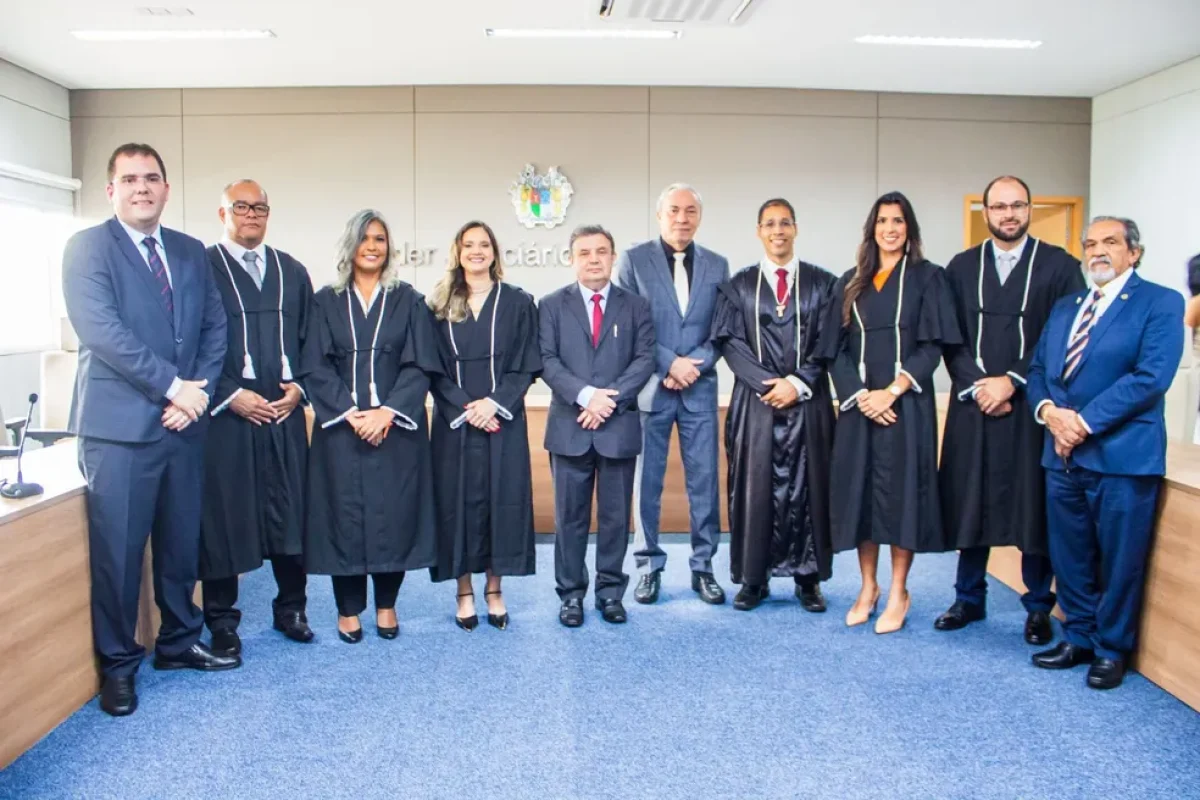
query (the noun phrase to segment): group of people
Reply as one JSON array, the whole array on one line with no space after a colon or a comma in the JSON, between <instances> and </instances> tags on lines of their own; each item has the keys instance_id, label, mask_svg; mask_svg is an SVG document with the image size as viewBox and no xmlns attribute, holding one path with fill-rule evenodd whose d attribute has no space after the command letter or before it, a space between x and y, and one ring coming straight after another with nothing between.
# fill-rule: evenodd
<instances>
[{"instance_id":1,"label":"group of people","mask_svg":"<svg viewBox=\"0 0 1200 800\"><path fill-rule=\"evenodd\" d=\"M468 221L454 236L445 273L426 298L400 279L390 229L377 211L352 216L338 242L335 279L315 293L304 265L265 242L271 206L263 186L241 179L224 188L218 213L225 235L211 247L158 223L170 192L165 164L148 144L116 148L107 167L113 219L72 236L64 255L64 295L81 347L71 422L88 491L94 637L102 671L101 708L117 716L137 709L134 675L145 653L134 637L142 557L150 536L160 625L153 666L221 671L241 665L237 577L270 560L275 577L274 628L298 642L313 640L306 614L307 575L331 575L342 641L359 643L371 578L379 637L398 636L395 602L407 572L428 569L434 581L455 582L455 623L469 632L480 624L472 576L483 573L487 623L501 630L509 625L501 579L535 571L532 489L525 395L536 378L552 390L545 434L554 490L556 583L563 626L583 625L593 496L598 500L593 602L605 622L625 622L626 558L633 519L638 604L658 602L667 554L660 543L660 506L671 431L678 427L690 515L691 587L706 604L726 602L712 565L720 542L717 362L723 358L736 379L722 434L728 459L729 557L737 610L751 610L768 598L770 577L791 577L802 608L821 613L834 552L857 549L862 581L845 623L862 626L878 611L878 550L891 547L891 580L875 632L899 631L911 608L906 580L915 553L960 550L955 600L934 627L953 631L985 617L988 549L1012 544L1021 548L1027 642L1050 644L1055 597L1065 613L1064 640L1032 661L1052 670L1090 662L1089 686L1119 686L1133 642L1165 445L1163 399L1183 351L1183 299L1134 273L1144 251L1135 223L1099 216L1084 236L1086 271L1064 249L1029 236L1033 197L1018 177L997 177L983 194L990 239L940 266L926 260L914 207L897 191L878 197L866 218L854 268L839 277L796 255L797 215L786 198L769 199L757 211L762 260L731 275L727 259L695 242L704 207L695 188L673 183L657 200L660 237L620 252L604 227L584 224L569 236L575 281L539 300L504 280L501 250L489 225ZM953 382L940 457L933 373L944 359ZM191 602L196 580L202 582L203 610Z\"/></svg>"}]
</instances>

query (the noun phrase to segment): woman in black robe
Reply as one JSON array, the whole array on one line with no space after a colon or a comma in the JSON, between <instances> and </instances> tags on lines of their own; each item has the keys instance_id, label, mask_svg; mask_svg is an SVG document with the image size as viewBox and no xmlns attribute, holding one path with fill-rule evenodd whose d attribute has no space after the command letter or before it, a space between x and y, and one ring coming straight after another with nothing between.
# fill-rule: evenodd
<instances>
[{"instance_id":1,"label":"woman in black robe","mask_svg":"<svg viewBox=\"0 0 1200 800\"><path fill-rule=\"evenodd\" d=\"M857 547L862 578L860 594L845 618L848 626L864 624L875 609L880 592L876 577L880 544L891 545L892 579L886 609L875 624L876 633L889 633L902 628L911 603L906 584L913 553L945 550L938 497L936 401L932 376L941 358L942 346L961 342L951 297L942 267L924 260L918 223L908 199L894 191L877 199L864 225L856 267L837 281L821 344L840 403L831 468L831 509L833 546L839 552Z\"/></svg>"},{"instance_id":2,"label":"woman in black robe","mask_svg":"<svg viewBox=\"0 0 1200 800\"><path fill-rule=\"evenodd\" d=\"M503 270L494 233L485 223L472 221L460 228L451 246L447 272L428 298L445 373L431 376L435 408L432 424L434 483L438 523L437 563L431 573L434 582L457 579L457 625L470 632L478 625L471 574L487 573L485 596L489 624L503 630L510 620L502 596L501 577L534 574L535 560L531 470L524 396L541 369L534 298L517 287L503 283Z\"/></svg>"},{"instance_id":3,"label":"woman in black robe","mask_svg":"<svg viewBox=\"0 0 1200 800\"><path fill-rule=\"evenodd\" d=\"M350 643L361 641L362 631L358 616L366 607L366 575L373 577L378 635L387 639L399 634L394 605L405 572L434 566L436 554L435 519L425 402L430 375L442 370L424 299L409 285L400 281L390 260L391 236L379 212L364 210L351 217L339 245L338 279L315 294L301 377L316 417L310 452L304 553L309 574L331 574L339 616L339 637Z\"/></svg>"},{"instance_id":4,"label":"woman in black robe","mask_svg":"<svg viewBox=\"0 0 1200 800\"><path fill-rule=\"evenodd\" d=\"M731 580L743 586L734 601L735 608L749 611L769 595L767 585L769 577L792 577L805 610L825 611L818 583L830 577L832 557L829 523L829 472L834 422L833 406L824 364L818 357L818 338L836 277L824 270L794 257L795 214L787 200L769 200L759 211L759 232L768 253L762 262L741 270L719 288L712 324L712 340L736 377L725 425L725 448L727 453ZM776 389L781 380L792 385Z\"/></svg>"}]
</instances>

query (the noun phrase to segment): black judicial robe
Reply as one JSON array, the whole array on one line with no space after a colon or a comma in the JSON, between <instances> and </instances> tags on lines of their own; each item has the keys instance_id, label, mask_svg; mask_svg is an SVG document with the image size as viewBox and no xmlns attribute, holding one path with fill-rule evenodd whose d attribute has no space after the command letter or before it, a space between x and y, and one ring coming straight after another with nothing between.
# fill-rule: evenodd
<instances>
[{"instance_id":1,"label":"black judicial robe","mask_svg":"<svg viewBox=\"0 0 1200 800\"><path fill-rule=\"evenodd\" d=\"M436 555L435 516L425 398L429 387L428 374L442 370L424 299L409 284L399 282L379 294L365 316L352 285L339 292L327 286L316 293L304 354L302 381L316 416L310 451L304 557L308 573L344 575L405 571L433 567ZM387 407L400 414L378 448L362 440L343 418L351 408ZM370 387L372 362L379 403L371 402ZM357 366L351 325L357 337ZM372 348L377 323L380 335Z\"/></svg>"},{"instance_id":2,"label":"black judicial robe","mask_svg":"<svg viewBox=\"0 0 1200 800\"><path fill-rule=\"evenodd\" d=\"M940 473L940 492L948 549L1015 545L1025 552L1047 555L1044 474L1040 464L1045 429L1036 422L1022 389L1038 338L1056 300L1086 288L1079 262L1063 249L1044 242L1037 242L1036 262L1030 270L1035 241L1030 239L1007 281L1001 285L995 265L994 248L986 243L956 255L946 269L963 341L946 349L946 362L953 382L944 432ZM977 379L1008 374L1017 388L1011 399L1012 412L1002 417L987 417L967 394ZM982 274L983 310L979 302L981 249L985 260ZM977 363L977 342L984 369ZM1021 352L1022 325L1024 337L1024 356Z\"/></svg>"},{"instance_id":3,"label":"black judicial robe","mask_svg":"<svg viewBox=\"0 0 1200 800\"><path fill-rule=\"evenodd\" d=\"M759 282L760 266L747 267L722 284L717 295L712 326L712 340L736 377L726 421L724 434L728 465L731 581L762 586L771 575L825 580L830 577L832 558L828 498L834 414L825 367L818 355L818 338L836 277L818 267L799 261L795 282L782 317L777 315L774 281L765 277ZM789 375L799 377L812 391L812 398L779 411L761 402L760 397L770 389L761 381ZM761 334L761 357L757 349Z\"/></svg>"},{"instance_id":4,"label":"black judicial robe","mask_svg":"<svg viewBox=\"0 0 1200 800\"><path fill-rule=\"evenodd\" d=\"M495 284L477 318L469 312L465 321L454 323L432 317L445 372L431 377L431 388L435 403L432 427L434 485L438 519L438 559L430 577L437 582L488 570L498 576L534 574L535 560L531 470L524 396L542 368L537 332L538 320L534 298L513 285ZM462 421L452 429L467 403L490 396L501 408L496 417L501 429L492 435Z\"/></svg>"},{"instance_id":5,"label":"black judicial robe","mask_svg":"<svg viewBox=\"0 0 1200 800\"><path fill-rule=\"evenodd\" d=\"M228 318L228 347L221 375L212 394L212 413L205 449L205 493L201 520L202 540L199 577L204 580L232 577L258 568L265 557L302 553L304 493L308 444L303 403L283 423L258 426L232 412L226 405L240 388L254 391L270 402L283 398L280 317L282 307L282 342L292 371L298 374L313 292L307 269L288 254L268 247L261 291L239 261L220 245L208 248L208 255ZM243 377L245 352L251 357L255 378Z\"/></svg>"},{"instance_id":6,"label":"black judicial robe","mask_svg":"<svg viewBox=\"0 0 1200 800\"><path fill-rule=\"evenodd\" d=\"M862 322L852 314L849 327L842 326L842 309L846 286L855 273L851 269L836 283L821 344L840 403L844 405L857 391L886 389L896 377L896 312L901 295L899 333L901 368L914 378L915 386L892 404L898 420L887 427L862 416L855 403L838 413L831 469L831 518L833 546L840 553L868 540L921 552L946 550L938 494L937 457L937 416L933 374L941 358L943 346L958 344L961 339L944 270L927 260L896 266L879 292L870 282L855 302ZM865 382L860 376L859 365L865 331Z\"/></svg>"}]
</instances>

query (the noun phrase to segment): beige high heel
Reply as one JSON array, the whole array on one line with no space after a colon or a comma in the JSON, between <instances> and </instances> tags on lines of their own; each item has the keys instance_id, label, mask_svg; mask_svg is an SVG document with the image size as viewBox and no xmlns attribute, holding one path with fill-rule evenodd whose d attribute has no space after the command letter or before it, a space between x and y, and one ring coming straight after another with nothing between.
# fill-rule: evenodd
<instances>
[{"instance_id":1,"label":"beige high heel","mask_svg":"<svg viewBox=\"0 0 1200 800\"><path fill-rule=\"evenodd\" d=\"M877 587L871 603L866 612L856 612L853 607L847 612L845 620L847 626L852 627L865 624L871 616L875 613L880 595L880 591Z\"/></svg>"},{"instance_id":2,"label":"beige high heel","mask_svg":"<svg viewBox=\"0 0 1200 800\"><path fill-rule=\"evenodd\" d=\"M904 627L907 615L911 606L911 595L906 591L903 606L903 611L897 622L894 618L888 618L888 609L880 616L875 625L875 633L880 634L886 634L898 631Z\"/></svg>"}]
</instances>

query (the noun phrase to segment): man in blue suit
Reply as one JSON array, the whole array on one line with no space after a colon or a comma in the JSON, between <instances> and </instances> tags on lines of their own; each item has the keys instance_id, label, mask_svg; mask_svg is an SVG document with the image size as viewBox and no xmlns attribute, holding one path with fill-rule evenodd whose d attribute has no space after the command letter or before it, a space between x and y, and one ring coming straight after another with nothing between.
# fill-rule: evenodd
<instances>
[{"instance_id":1,"label":"man in blue suit","mask_svg":"<svg viewBox=\"0 0 1200 800\"><path fill-rule=\"evenodd\" d=\"M1178 369L1183 349L1183 298L1178 292L1142 279L1135 272L1144 253L1136 223L1125 218L1097 217L1090 225L1083 244L1090 285L1085 292L1065 296L1055 305L1040 339L1028 375L1027 398L1037 420L1046 426L1042 463L1045 468L1049 550L1058 585L1058 600L1065 614L1064 640L1053 649L1033 655L1033 664L1044 669L1065 669L1090 662L1087 685L1097 689L1113 689L1122 683L1129 654L1133 651L1158 492L1165 465L1164 397Z\"/></svg>"},{"instance_id":2,"label":"man in blue suit","mask_svg":"<svg viewBox=\"0 0 1200 800\"><path fill-rule=\"evenodd\" d=\"M600 226L583 226L571 233L570 250L578 281L544 297L539 305L539 342L543 363L542 378L553 391L545 431L545 447L550 453L555 499L555 567L557 591L562 602L558 619L569 628L583 624L582 600L588 588L586 557L594 489L598 499L595 604L607 623L624 623L627 617L621 601L629 580L622 567L627 548L636 458L643 445L636 397L654 369L654 331L648 301L609 282L615 256L612 236Z\"/></svg>"},{"instance_id":3,"label":"man in blue suit","mask_svg":"<svg viewBox=\"0 0 1200 800\"><path fill-rule=\"evenodd\" d=\"M661 499L672 428L678 426L690 514L692 587L707 604L724 604L725 594L713 576L712 559L718 548L720 520L717 435L718 407L716 364L718 356L709 338L718 287L730 277L727 259L695 243L694 238L702 218L702 201L696 189L676 182L662 191L656 207L661 236L624 251L617 265L616 284L650 300L656 336L655 370L639 398L644 441L635 482L634 498L636 563L644 572L635 591L635 600L645 604L657 602L667 555L659 544Z\"/></svg>"},{"instance_id":4,"label":"man in blue suit","mask_svg":"<svg viewBox=\"0 0 1200 800\"><path fill-rule=\"evenodd\" d=\"M79 464L87 485L93 633L103 679L100 706L114 717L134 713L138 704L133 680L145 651L135 639L143 556L148 535L152 542L155 598L162 617L155 649L154 668L217 670L240 666L240 658L216 656L199 641L203 617L191 600L198 571L204 435L210 386L216 386L226 348L226 319L202 242L158 224L170 191L162 158L147 144L127 144L117 148L109 159L107 193L116 214L111 220L73 235L63 255L63 289L68 315L81 344L69 429L79 437Z\"/></svg>"}]
</instances>

